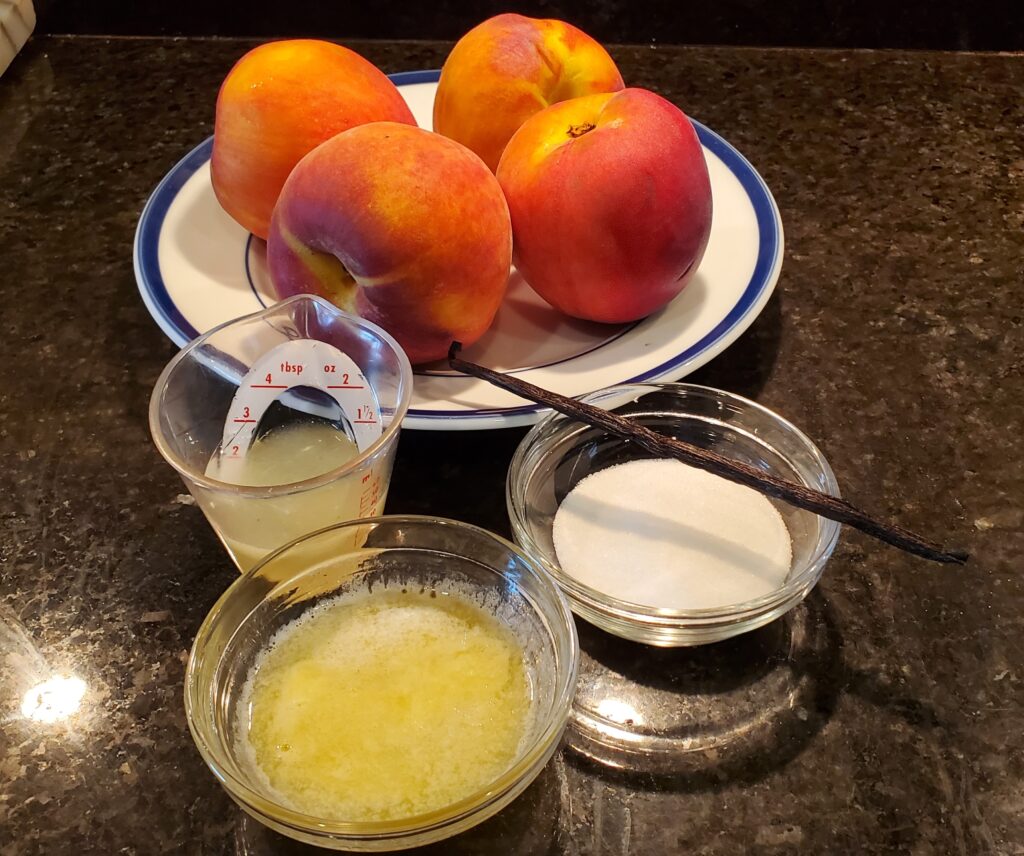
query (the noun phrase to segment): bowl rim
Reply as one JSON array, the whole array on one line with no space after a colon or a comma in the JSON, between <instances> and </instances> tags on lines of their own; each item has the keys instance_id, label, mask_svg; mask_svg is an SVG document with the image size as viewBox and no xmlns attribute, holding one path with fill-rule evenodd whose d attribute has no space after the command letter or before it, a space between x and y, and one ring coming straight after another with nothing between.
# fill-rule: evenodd
<instances>
[{"instance_id":1,"label":"bowl rim","mask_svg":"<svg viewBox=\"0 0 1024 856\"><path fill-rule=\"evenodd\" d=\"M708 627L718 622L742 620L778 605L807 585L816 582L836 546L841 528L838 522L824 518L814 552L798 573L792 574L784 584L766 595L726 606L683 610L655 607L623 600L604 593L573 578L562 570L556 558L548 555L535 541L526 522L522 495L525 479L524 467L528 456L535 453L540 443L550 447L552 438L545 439L540 436L556 422L584 424L553 411L531 428L516 448L506 476L506 504L515 541L550 573L571 602L579 602L592 609L613 613L616 618L652 626L670 627L687 624ZM792 423L774 411L748 398L709 386L689 383L665 383L647 382L614 385L577 396L578 400L601 406L601 400L609 399L613 408L636 400L643 394L665 390L699 394L717 400L731 401L759 412L775 422L806 448L825 479L825 492L837 498L841 496L837 480L826 458L810 438ZM543 447L539 453L543 457L549 450Z\"/></svg>"},{"instance_id":2,"label":"bowl rim","mask_svg":"<svg viewBox=\"0 0 1024 856\"><path fill-rule=\"evenodd\" d=\"M152 441L161 455L179 474L191 490L193 485L217 492L267 499L311 490L333 482L363 468L364 464L389 447L397 436L411 403L414 379L412 367L407 354L394 337L374 322L341 310L316 294L298 294L249 314L230 319L215 326L187 343L165 366L154 385L149 398L148 421ZM345 321L375 336L392 350L399 365L399 395L390 420L381 433L368 447L338 467L321 474L294 482L263 486L241 485L214 478L188 464L169 444L161 427L161 412L164 396L170 377L187 357L224 329L279 313L288 303L299 303L306 301L322 304L335 314L344 317Z\"/></svg>"},{"instance_id":3,"label":"bowl rim","mask_svg":"<svg viewBox=\"0 0 1024 856\"><path fill-rule=\"evenodd\" d=\"M577 680L580 652L574 617L564 593L539 562L514 543L484 528L452 519L428 515L382 515L342 522L316 530L291 541L270 553L250 569L240 574L219 597L202 622L191 647L184 677L184 695L186 719L194 741L205 763L233 798L257 814L295 830L338 839L383 840L417 835L456 824L487 808L528 775L559 737L568 723ZM197 676L201 662L205 659L205 645L225 607L239 590L251 582L264 566L292 547L330 532L345 529L403 522L436 525L464 530L493 540L516 554L533 573L561 620L568 657L560 679L556 670L555 690L546 723L536 738L523 748L503 773L467 797L438 809L394 821L338 821L290 809L240 778L223 763L220 753L196 723L196 708L209 705L209 698L199 692ZM304 571L297 571L293 576L276 582L263 596L264 600ZM250 616L251 611L233 628L231 639ZM505 570L490 568L497 575L505 577Z\"/></svg>"}]
</instances>

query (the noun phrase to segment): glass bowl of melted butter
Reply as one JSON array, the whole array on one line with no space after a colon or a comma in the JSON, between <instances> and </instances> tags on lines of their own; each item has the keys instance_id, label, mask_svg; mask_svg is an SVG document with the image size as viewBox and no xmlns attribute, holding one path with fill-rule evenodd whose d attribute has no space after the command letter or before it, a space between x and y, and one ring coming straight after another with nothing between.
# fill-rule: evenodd
<instances>
[{"instance_id":1,"label":"glass bowl of melted butter","mask_svg":"<svg viewBox=\"0 0 1024 856\"><path fill-rule=\"evenodd\" d=\"M300 538L267 557L228 588L200 627L187 665L185 701L189 726L203 758L234 800L249 814L272 829L303 842L341 850L377 851L403 849L444 839L482 822L512 801L536 777L556 749L570 712L579 658L576 630L567 603L549 575L515 546L482 529L439 518L391 516L340 524Z\"/></svg>"}]
</instances>

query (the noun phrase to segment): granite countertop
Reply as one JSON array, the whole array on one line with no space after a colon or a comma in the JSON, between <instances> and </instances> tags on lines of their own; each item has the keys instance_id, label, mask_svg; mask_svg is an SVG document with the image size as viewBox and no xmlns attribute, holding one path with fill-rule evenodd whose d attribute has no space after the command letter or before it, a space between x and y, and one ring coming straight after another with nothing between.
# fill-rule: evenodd
<instances>
[{"instance_id":1,"label":"granite countertop","mask_svg":"<svg viewBox=\"0 0 1024 856\"><path fill-rule=\"evenodd\" d=\"M838 473L846 495L909 526L972 550L966 568L933 567L847 531L816 592L792 614L758 634L696 651L650 652L582 628L585 656L621 673L639 666L708 720L684 773L610 769L564 749L513 807L439 852L587 854L901 852L917 854L1024 853L1024 577L1024 304L1020 292L1024 222L1024 56L658 47L613 48L627 81L658 90L733 142L757 166L776 195L786 227L786 259L775 297L746 335L692 379L750 396L787 416L818 442ZM146 419L150 388L174 349L150 319L137 294L130 255L134 228L146 196L171 165L210 132L217 84L248 44L227 40L35 38L0 81L0 733L0 854L291 853L299 849L246 820L206 770L189 737L181 701L187 649L203 616L236 573L180 482L151 446ZM502 490L506 466L523 430L461 435L405 432L387 510L444 514L508 534ZM86 687L78 714L50 725L19 713L25 690L55 674L78 676ZM353 43L386 71L438 67L446 52L443 43Z\"/></svg>"}]
</instances>

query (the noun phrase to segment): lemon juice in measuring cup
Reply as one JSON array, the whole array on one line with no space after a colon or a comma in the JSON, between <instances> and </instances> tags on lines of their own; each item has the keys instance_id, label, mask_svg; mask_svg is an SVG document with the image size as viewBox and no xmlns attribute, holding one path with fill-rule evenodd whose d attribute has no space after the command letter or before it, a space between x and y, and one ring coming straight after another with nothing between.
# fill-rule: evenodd
<instances>
[{"instance_id":1,"label":"lemon juice in measuring cup","mask_svg":"<svg viewBox=\"0 0 1024 856\"><path fill-rule=\"evenodd\" d=\"M179 473L238 567L244 571L277 548L305 534L342 521L377 515L383 510L401 422L411 397L412 374L408 359L394 339L376 325L345 313L319 297L298 295L258 313L225 324L192 341L168 365L157 382L150 404L150 427L158 450Z\"/></svg>"}]
</instances>

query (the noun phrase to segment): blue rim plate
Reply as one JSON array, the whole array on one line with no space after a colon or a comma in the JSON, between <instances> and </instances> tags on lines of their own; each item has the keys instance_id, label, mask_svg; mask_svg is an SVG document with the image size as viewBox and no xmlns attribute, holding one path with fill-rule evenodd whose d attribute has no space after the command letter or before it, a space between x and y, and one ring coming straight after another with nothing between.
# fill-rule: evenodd
<instances>
[{"instance_id":1,"label":"blue rim plate","mask_svg":"<svg viewBox=\"0 0 1024 856\"><path fill-rule=\"evenodd\" d=\"M601 387L635 382L678 380L721 353L751 324L769 300L781 270L784 241L780 213L767 185L747 160L717 133L694 121L711 174L714 210L711 238L701 266L687 289L666 308L636 324L620 326L595 325L564 318L542 302L516 274L492 330L467 352L467 357L567 395L579 395ZM249 235L219 207L209 182L210 137L185 156L154 189L141 214L134 242L134 267L142 300L161 329L179 346L219 323L256 311L274 300L265 265L263 243ZM403 424L409 428L449 430L483 429L532 424L546 411L475 379L453 375L440 366L418 367L413 403ZM429 128L438 70L391 74L421 126Z\"/></svg>"}]
</instances>

